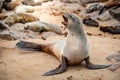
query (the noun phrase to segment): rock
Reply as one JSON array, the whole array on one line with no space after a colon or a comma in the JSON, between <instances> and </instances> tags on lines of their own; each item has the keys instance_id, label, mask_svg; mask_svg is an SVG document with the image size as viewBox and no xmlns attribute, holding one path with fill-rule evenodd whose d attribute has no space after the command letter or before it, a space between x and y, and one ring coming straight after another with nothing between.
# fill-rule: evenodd
<instances>
[{"instance_id":1,"label":"rock","mask_svg":"<svg viewBox=\"0 0 120 80\"><path fill-rule=\"evenodd\" d=\"M24 5L17 7L15 12L18 13L33 13L35 10L33 6L27 6Z\"/></svg>"},{"instance_id":2,"label":"rock","mask_svg":"<svg viewBox=\"0 0 120 80\"><path fill-rule=\"evenodd\" d=\"M120 7L116 9L110 9L109 12L113 18L114 18L120 21Z\"/></svg>"},{"instance_id":3,"label":"rock","mask_svg":"<svg viewBox=\"0 0 120 80\"><path fill-rule=\"evenodd\" d=\"M116 26L107 26L105 27L101 26L100 29L101 31L110 33L115 34L120 34L120 25Z\"/></svg>"},{"instance_id":4,"label":"rock","mask_svg":"<svg viewBox=\"0 0 120 80\"><path fill-rule=\"evenodd\" d=\"M62 2L69 3L77 3L79 1L77 0L61 0Z\"/></svg>"},{"instance_id":5,"label":"rock","mask_svg":"<svg viewBox=\"0 0 120 80\"><path fill-rule=\"evenodd\" d=\"M110 71L116 71L119 67L120 69L120 62L119 62L115 64L114 64L110 67L109 68Z\"/></svg>"},{"instance_id":6,"label":"rock","mask_svg":"<svg viewBox=\"0 0 120 80\"><path fill-rule=\"evenodd\" d=\"M91 26L98 27L99 25L100 24L96 21L90 18L86 18L84 19L83 20L83 24L85 24L89 26Z\"/></svg>"},{"instance_id":7,"label":"rock","mask_svg":"<svg viewBox=\"0 0 120 80\"><path fill-rule=\"evenodd\" d=\"M53 32L42 32L41 36L43 40L44 39L45 40L49 37L53 36L57 36L59 35Z\"/></svg>"},{"instance_id":8,"label":"rock","mask_svg":"<svg viewBox=\"0 0 120 80\"><path fill-rule=\"evenodd\" d=\"M102 2L107 1L109 0L79 0L84 4L97 2Z\"/></svg>"},{"instance_id":9,"label":"rock","mask_svg":"<svg viewBox=\"0 0 120 80\"><path fill-rule=\"evenodd\" d=\"M116 54L114 54L107 57L106 59L109 61L113 61L120 62L120 53Z\"/></svg>"},{"instance_id":10,"label":"rock","mask_svg":"<svg viewBox=\"0 0 120 80\"><path fill-rule=\"evenodd\" d=\"M0 0L0 14L2 10L3 2L5 0Z\"/></svg>"},{"instance_id":11,"label":"rock","mask_svg":"<svg viewBox=\"0 0 120 80\"><path fill-rule=\"evenodd\" d=\"M106 11L104 13L97 17L98 20L103 21L111 20L112 18L112 16L108 13L110 12Z\"/></svg>"},{"instance_id":12,"label":"rock","mask_svg":"<svg viewBox=\"0 0 120 80\"><path fill-rule=\"evenodd\" d=\"M0 32L0 39L7 40L13 40L13 39L9 32L7 31L2 31L4 32Z\"/></svg>"}]
</instances>

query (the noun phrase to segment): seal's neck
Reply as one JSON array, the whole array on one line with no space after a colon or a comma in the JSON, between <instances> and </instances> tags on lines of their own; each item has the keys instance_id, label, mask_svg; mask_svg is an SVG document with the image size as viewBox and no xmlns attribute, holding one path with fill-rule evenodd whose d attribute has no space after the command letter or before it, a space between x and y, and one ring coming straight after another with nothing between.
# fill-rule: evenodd
<instances>
[{"instance_id":1,"label":"seal's neck","mask_svg":"<svg viewBox=\"0 0 120 80\"><path fill-rule=\"evenodd\" d=\"M72 37L76 38L86 41L87 41L87 37L82 24L77 25L79 24L72 24L69 26L76 26L74 27L70 29L69 29L68 33L68 37L67 35L68 39L74 38Z\"/></svg>"}]
</instances>

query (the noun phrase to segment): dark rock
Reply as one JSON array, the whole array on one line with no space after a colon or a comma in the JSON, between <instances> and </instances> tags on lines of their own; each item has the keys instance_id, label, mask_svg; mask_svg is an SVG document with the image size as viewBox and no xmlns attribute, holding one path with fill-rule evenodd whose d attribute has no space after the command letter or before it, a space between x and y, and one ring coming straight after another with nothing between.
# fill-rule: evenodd
<instances>
[{"instance_id":1,"label":"dark rock","mask_svg":"<svg viewBox=\"0 0 120 80\"><path fill-rule=\"evenodd\" d=\"M109 12L113 18L114 18L120 21L120 7L116 9L110 9Z\"/></svg>"},{"instance_id":2,"label":"dark rock","mask_svg":"<svg viewBox=\"0 0 120 80\"><path fill-rule=\"evenodd\" d=\"M3 0L0 0L0 12L1 14L3 4Z\"/></svg>"},{"instance_id":3,"label":"dark rock","mask_svg":"<svg viewBox=\"0 0 120 80\"><path fill-rule=\"evenodd\" d=\"M91 26L98 27L99 25L100 24L96 21L90 18L86 18L84 19L83 20L83 24L85 24L89 26Z\"/></svg>"},{"instance_id":4,"label":"dark rock","mask_svg":"<svg viewBox=\"0 0 120 80\"><path fill-rule=\"evenodd\" d=\"M120 26L119 25L117 26L112 27L114 26L112 26L100 27L100 29L101 31L110 33L115 34L120 34Z\"/></svg>"},{"instance_id":5,"label":"dark rock","mask_svg":"<svg viewBox=\"0 0 120 80\"><path fill-rule=\"evenodd\" d=\"M0 23L0 29L6 29L5 25L1 22Z\"/></svg>"}]
</instances>

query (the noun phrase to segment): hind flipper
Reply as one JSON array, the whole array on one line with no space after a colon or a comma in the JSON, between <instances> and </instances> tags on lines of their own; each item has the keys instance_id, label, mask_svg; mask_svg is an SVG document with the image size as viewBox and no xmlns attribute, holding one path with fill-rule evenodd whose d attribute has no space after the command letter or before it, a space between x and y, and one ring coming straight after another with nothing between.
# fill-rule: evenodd
<instances>
[{"instance_id":1,"label":"hind flipper","mask_svg":"<svg viewBox=\"0 0 120 80\"><path fill-rule=\"evenodd\" d=\"M16 46L22 49L33 50L40 50L41 49L39 44L31 42L23 41L21 41L17 43Z\"/></svg>"},{"instance_id":2,"label":"hind flipper","mask_svg":"<svg viewBox=\"0 0 120 80\"><path fill-rule=\"evenodd\" d=\"M62 63L55 69L49 71L43 74L43 76L48 76L61 73L65 72L67 68L67 65L66 58L62 56Z\"/></svg>"},{"instance_id":3,"label":"hind flipper","mask_svg":"<svg viewBox=\"0 0 120 80\"><path fill-rule=\"evenodd\" d=\"M112 66L110 65L97 65L93 64L89 61L89 57L88 56L85 60L86 63L86 67L89 69L102 69Z\"/></svg>"}]
</instances>

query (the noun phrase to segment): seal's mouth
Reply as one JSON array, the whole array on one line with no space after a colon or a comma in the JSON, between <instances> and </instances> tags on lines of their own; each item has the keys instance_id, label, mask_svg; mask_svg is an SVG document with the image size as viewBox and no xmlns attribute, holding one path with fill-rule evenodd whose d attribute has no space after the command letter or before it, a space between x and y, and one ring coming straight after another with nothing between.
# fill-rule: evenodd
<instances>
[{"instance_id":1,"label":"seal's mouth","mask_svg":"<svg viewBox=\"0 0 120 80\"><path fill-rule=\"evenodd\" d=\"M64 20L62 23L65 27L68 23L68 18L64 15L62 16Z\"/></svg>"}]
</instances>

